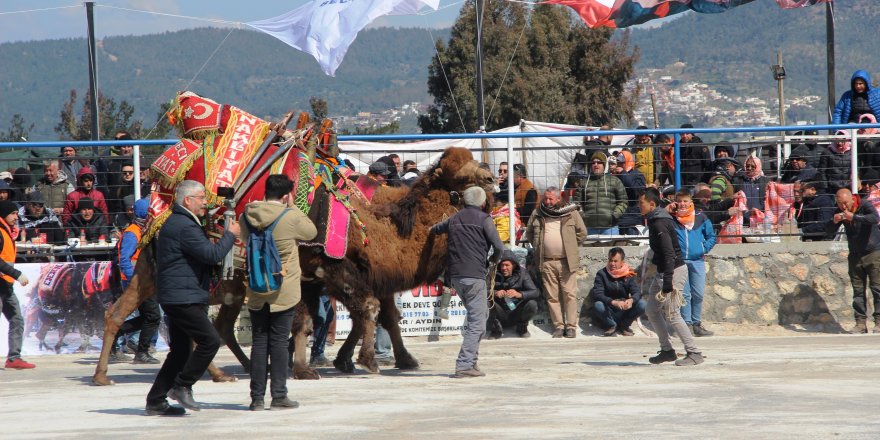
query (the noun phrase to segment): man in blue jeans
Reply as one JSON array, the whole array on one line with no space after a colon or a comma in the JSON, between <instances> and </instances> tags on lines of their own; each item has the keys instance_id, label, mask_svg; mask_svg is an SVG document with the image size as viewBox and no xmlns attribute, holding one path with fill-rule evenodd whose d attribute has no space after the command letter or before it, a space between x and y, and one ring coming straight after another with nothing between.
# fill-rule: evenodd
<instances>
[{"instance_id":1,"label":"man in blue jeans","mask_svg":"<svg viewBox=\"0 0 880 440\"><path fill-rule=\"evenodd\" d=\"M470 187L463 192L465 208L446 220L433 226L430 231L433 234L448 233L448 259L447 276L467 309L467 325L458 357L456 363L455 378L464 378L486 376L477 366L480 339L485 334L488 314L487 279L488 275L487 256L492 249L491 260L494 265L499 261L504 248L490 215L482 210L486 200L486 193L481 187Z\"/></svg>"},{"instance_id":2,"label":"man in blue jeans","mask_svg":"<svg viewBox=\"0 0 880 440\"><path fill-rule=\"evenodd\" d=\"M607 266L597 272L591 293L593 301L593 315L597 322L602 328L605 336L613 336L616 332L626 337L635 335L631 329L632 323L646 311L646 301L642 299L639 284L636 279L636 274L625 261L625 254L623 248L615 247L609 251Z\"/></svg>"},{"instance_id":3,"label":"man in blue jeans","mask_svg":"<svg viewBox=\"0 0 880 440\"><path fill-rule=\"evenodd\" d=\"M704 213L696 212L691 194L685 189L675 195L675 202L667 206L667 210L676 218L676 232L688 274L688 281L684 286L682 293L684 300L681 310L682 317L694 336L699 337L711 336L715 333L706 329L701 322L701 315L706 279L706 271L704 256L714 247L716 240L712 224Z\"/></svg>"}]
</instances>

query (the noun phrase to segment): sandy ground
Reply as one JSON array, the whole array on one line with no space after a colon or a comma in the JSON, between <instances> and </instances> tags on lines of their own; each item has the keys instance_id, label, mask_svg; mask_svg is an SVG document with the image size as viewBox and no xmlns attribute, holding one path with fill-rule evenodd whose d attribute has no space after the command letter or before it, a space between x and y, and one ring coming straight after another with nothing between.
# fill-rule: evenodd
<instances>
[{"instance_id":1,"label":"sandy ground","mask_svg":"<svg viewBox=\"0 0 880 440\"><path fill-rule=\"evenodd\" d=\"M753 336L721 336L697 339L708 360L699 367L653 366L646 359L657 351L656 339L646 336L604 338L582 334L575 339L550 339L542 332L527 340L511 337L482 343L480 365L488 376L474 379L450 379L460 341L453 337L434 342L407 340L409 348L422 364L421 370L405 372L389 368L378 375L365 374L344 375L323 368L321 381L289 381L290 397L302 403L296 410L249 412L249 379L225 347L218 355L218 363L241 379L235 383L216 384L207 379L194 386L195 398L206 406L202 411L175 418L143 417L144 397L159 367L123 364L111 365L110 375L118 383L110 388L90 385L97 355L66 355L31 357L39 368L28 371L0 370L0 424L4 438L130 438L135 434L152 438L213 438L236 439L250 437L394 439L419 438L520 438L524 439L611 438L880 438L880 423L877 419L877 363L880 358L880 336L803 333L776 328L747 331Z\"/></svg>"}]
</instances>

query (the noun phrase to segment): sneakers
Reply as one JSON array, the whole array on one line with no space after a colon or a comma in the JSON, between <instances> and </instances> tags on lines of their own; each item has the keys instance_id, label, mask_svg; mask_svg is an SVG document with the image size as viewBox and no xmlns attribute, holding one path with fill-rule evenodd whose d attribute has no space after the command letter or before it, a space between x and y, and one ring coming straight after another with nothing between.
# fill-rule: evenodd
<instances>
[{"instance_id":1,"label":"sneakers","mask_svg":"<svg viewBox=\"0 0 880 440\"><path fill-rule=\"evenodd\" d=\"M20 358L13 360L7 360L5 364L5 369L31 369L35 368L35 364L29 363Z\"/></svg>"},{"instance_id":2,"label":"sneakers","mask_svg":"<svg viewBox=\"0 0 880 440\"><path fill-rule=\"evenodd\" d=\"M457 370L453 376L453 378L465 378L482 377L486 375L486 374L478 369L475 366L470 369L466 370Z\"/></svg>"},{"instance_id":3,"label":"sneakers","mask_svg":"<svg viewBox=\"0 0 880 440\"><path fill-rule=\"evenodd\" d=\"M688 352L685 357L682 358L675 361L675 366L693 366L698 365L704 362L704 360L701 353L693 352Z\"/></svg>"},{"instance_id":4,"label":"sneakers","mask_svg":"<svg viewBox=\"0 0 880 440\"><path fill-rule=\"evenodd\" d=\"M265 404L264 399L260 398L252 398L252 400L249 406L249 410L252 411L261 411L265 410Z\"/></svg>"},{"instance_id":5,"label":"sneakers","mask_svg":"<svg viewBox=\"0 0 880 440\"><path fill-rule=\"evenodd\" d=\"M184 408L169 405L168 401L164 399L161 403L155 404L147 404L145 408L145 414L148 416L182 416L186 414L186 412Z\"/></svg>"},{"instance_id":6,"label":"sneakers","mask_svg":"<svg viewBox=\"0 0 880 440\"><path fill-rule=\"evenodd\" d=\"M848 333L855 334L864 334L868 333L867 329L866 318L856 318L856 323Z\"/></svg>"},{"instance_id":7,"label":"sneakers","mask_svg":"<svg viewBox=\"0 0 880 440\"><path fill-rule=\"evenodd\" d=\"M696 322L691 328L693 336L698 337L706 337L713 336L714 332L707 330L700 322Z\"/></svg>"},{"instance_id":8,"label":"sneakers","mask_svg":"<svg viewBox=\"0 0 880 440\"><path fill-rule=\"evenodd\" d=\"M649 358L649 363L657 365L666 362L677 361L677 356L675 350L660 350L656 356Z\"/></svg>"},{"instance_id":9,"label":"sneakers","mask_svg":"<svg viewBox=\"0 0 880 440\"><path fill-rule=\"evenodd\" d=\"M559 328L555 329L552 335L552 338L562 338L563 336L563 329Z\"/></svg>"},{"instance_id":10,"label":"sneakers","mask_svg":"<svg viewBox=\"0 0 880 440\"><path fill-rule=\"evenodd\" d=\"M617 330L617 327L615 326L611 326L613 327L608 328L603 331L603 336L608 337L614 336Z\"/></svg>"},{"instance_id":11,"label":"sneakers","mask_svg":"<svg viewBox=\"0 0 880 440\"><path fill-rule=\"evenodd\" d=\"M623 336L634 336L634 332L632 331L630 327L623 327L618 329L618 332Z\"/></svg>"},{"instance_id":12,"label":"sneakers","mask_svg":"<svg viewBox=\"0 0 880 440\"><path fill-rule=\"evenodd\" d=\"M270 405L270 409L275 410L295 409L299 407L299 403L291 400L286 396L282 398L273 398L273 399Z\"/></svg>"},{"instance_id":13,"label":"sneakers","mask_svg":"<svg viewBox=\"0 0 880 440\"><path fill-rule=\"evenodd\" d=\"M316 356L311 358L309 364L310 368L323 367L328 367L332 366L332 362L327 358L323 355L319 355L321 356Z\"/></svg>"},{"instance_id":14,"label":"sneakers","mask_svg":"<svg viewBox=\"0 0 880 440\"><path fill-rule=\"evenodd\" d=\"M575 338L576 336L576 330L573 328L569 328L564 330L564 337L567 338Z\"/></svg>"},{"instance_id":15,"label":"sneakers","mask_svg":"<svg viewBox=\"0 0 880 440\"><path fill-rule=\"evenodd\" d=\"M195 402L192 394L192 390L188 388L180 386L175 386L168 391L167 396L170 398L175 400L185 408L195 411L200 411L201 408L199 404Z\"/></svg>"},{"instance_id":16,"label":"sneakers","mask_svg":"<svg viewBox=\"0 0 880 440\"><path fill-rule=\"evenodd\" d=\"M142 352L136 354L132 362L134 364L159 364L160 362L159 360L152 356L147 352Z\"/></svg>"},{"instance_id":17,"label":"sneakers","mask_svg":"<svg viewBox=\"0 0 880 440\"><path fill-rule=\"evenodd\" d=\"M132 362L133 358L125 354L120 351L111 351L109 358L109 362L112 364L119 363L123 363Z\"/></svg>"}]
</instances>

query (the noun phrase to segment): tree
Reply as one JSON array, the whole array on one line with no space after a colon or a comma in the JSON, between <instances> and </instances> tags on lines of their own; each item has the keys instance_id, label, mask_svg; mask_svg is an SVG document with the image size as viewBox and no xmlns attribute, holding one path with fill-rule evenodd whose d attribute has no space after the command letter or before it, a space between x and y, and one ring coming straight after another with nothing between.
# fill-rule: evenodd
<instances>
[{"instance_id":1,"label":"tree","mask_svg":"<svg viewBox=\"0 0 880 440\"><path fill-rule=\"evenodd\" d=\"M35 125L34 123L28 124L27 123L21 114L15 114L11 120L9 129L4 133L0 134L0 141L5 142L10 142L27 141L30 131L34 129Z\"/></svg>"},{"instance_id":2,"label":"tree","mask_svg":"<svg viewBox=\"0 0 880 440\"><path fill-rule=\"evenodd\" d=\"M634 65L638 58L637 49L630 51L628 32L621 39L612 40L613 29L590 29L566 7L551 5L536 5L530 11L524 3L493 0L486 2L482 27L484 84L487 129L517 125L521 119L540 120L574 124L602 125L631 120L640 89L625 91L623 86L634 75ZM475 87L475 10L472 1L463 6L447 45L439 40L435 43L436 53L429 68L428 91L435 99L427 113L419 116L419 125L424 133L455 132L473 132L478 128Z\"/></svg>"},{"instance_id":3,"label":"tree","mask_svg":"<svg viewBox=\"0 0 880 440\"><path fill-rule=\"evenodd\" d=\"M105 96L99 92L98 101L100 139L112 139L118 131L127 131L136 139L142 137L142 122L139 120L131 121L135 109L124 99L119 105L111 98ZM60 114L61 122L55 127L55 131L60 135L62 140L91 140L91 124L92 118L90 105L90 95L84 98L80 114L76 115L77 93L74 88L70 92L68 101L64 105Z\"/></svg>"}]
</instances>

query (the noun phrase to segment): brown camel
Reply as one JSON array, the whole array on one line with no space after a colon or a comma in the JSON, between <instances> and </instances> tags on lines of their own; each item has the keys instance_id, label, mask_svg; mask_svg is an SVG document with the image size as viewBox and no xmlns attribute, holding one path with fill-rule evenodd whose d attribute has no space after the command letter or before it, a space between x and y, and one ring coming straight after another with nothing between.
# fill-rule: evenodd
<instances>
[{"instance_id":1,"label":"brown camel","mask_svg":"<svg viewBox=\"0 0 880 440\"><path fill-rule=\"evenodd\" d=\"M364 338L357 362L373 374L379 371L374 355L374 332L377 319L390 334L397 368L406 369L418 368L418 362L405 350L398 323L400 315L394 303L393 294L436 280L445 266L446 238L428 234L430 226L457 211L456 193L476 184L490 191L493 180L491 173L480 168L468 150L461 148L448 148L437 164L423 175L411 188L381 188L370 203L353 197L352 205L365 225L369 244L362 241L354 223L350 224L348 249L344 260L329 258L316 246L300 246L300 259L303 276L303 300L299 305L293 328L295 347L293 366L294 377L302 379L319 379L319 374L308 366L305 350L308 336L312 329L309 313L324 287L330 295L342 301L351 314L352 330L334 360L334 367L345 372L354 372L352 359L355 346L360 338ZM147 252L140 255L131 284L107 312L102 353L93 380L97 385L113 384L106 376L110 345L123 320L146 298L155 293L153 256ZM238 271L235 279L224 283L218 288L221 307L215 326L227 345L247 370L249 361L235 340L232 326L241 308L244 295L243 272ZM217 367L208 370L216 381L226 377Z\"/></svg>"}]
</instances>

